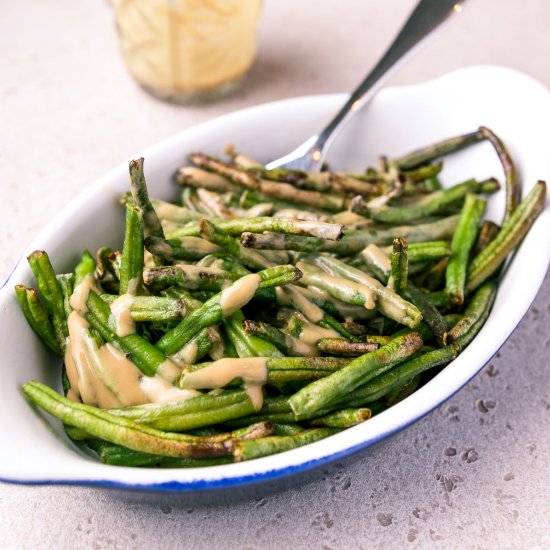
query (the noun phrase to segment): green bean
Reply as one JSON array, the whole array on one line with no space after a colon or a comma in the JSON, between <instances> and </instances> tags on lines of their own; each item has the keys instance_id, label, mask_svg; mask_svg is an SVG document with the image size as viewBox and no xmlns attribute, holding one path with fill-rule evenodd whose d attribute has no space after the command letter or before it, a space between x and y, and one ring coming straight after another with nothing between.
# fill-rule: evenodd
<instances>
[{"instance_id":1,"label":"green bean","mask_svg":"<svg viewBox=\"0 0 550 550\"><path fill-rule=\"evenodd\" d=\"M381 156L378 169L368 168L364 174L344 174L325 170L318 174L286 169L270 170L230 149L231 164L197 152L189 157L198 167L183 167L175 177L183 186L180 206L149 198L141 158L130 162L131 194L125 194L126 227L122 252L105 247L98 250L97 261L85 250L72 274L55 274L46 253L38 250L28 258L40 292L19 284L15 292L31 327L50 349L61 355L70 343L73 356L80 349L89 369L68 369L84 404L69 400L34 380L22 387L27 398L63 422L68 436L89 446L105 464L153 467L199 467L241 461L293 449L359 423L405 399L430 377L424 372L449 364L472 341L489 315L497 293L497 275L508 254L517 247L543 207L546 189L540 181L520 204L517 172L501 139L482 126L476 132L443 141L394 160ZM506 185L506 211L502 227L482 220L485 201L474 196L499 189L496 179L470 180L445 190L438 179L443 163L434 160L484 140L492 143L503 166ZM161 377L174 394L146 404L121 392L114 380L118 376L103 359L101 346L115 347L147 377ZM84 390L88 383L102 384L106 392L101 399ZM68 338L67 317L89 323L75 326ZM120 323L128 318L137 324L130 335ZM71 389L65 368L62 379L65 395ZM93 408L96 400L103 406L121 405L116 409Z\"/></svg>"},{"instance_id":2,"label":"green bean","mask_svg":"<svg viewBox=\"0 0 550 550\"><path fill-rule=\"evenodd\" d=\"M75 285L75 276L73 273L63 274L55 275L61 289L63 296L64 314L65 322L73 309L70 304L70 299L74 289Z\"/></svg>"},{"instance_id":3,"label":"green bean","mask_svg":"<svg viewBox=\"0 0 550 550\"><path fill-rule=\"evenodd\" d=\"M402 296L412 303L421 313L422 319L429 325L433 332L437 342L441 345L443 341L443 335L448 328L442 316L422 291L415 286L412 282L409 282L406 288L401 291ZM383 252L374 245L369 245L362 254L368 265L377 275L383 282L389 279L391 271L391 262Z\"/></svg>"},{"instance_id":4,"label":"green bean","mask_svg":"<svg viewBox=\"0 0 550 550\"><path fill-rule=\"evenodd\" d=\"M458 214L434 222L412 225L398 226L390 228L379 228L367 230L355 230L347 231L343 238L336 242L314 237L287 235L276 236L270 233L265 235L243 236L245 246L261 248L292 250L310 252L329 252L346 256L356 254L370 244L384 245L392 243L394 237L399 236L406 238L409 243L445 239L450 239L455 231L458 220Z\"/></svg>"},{"instance_id":5,"label":"green bean","mask_svg":"<svg viewBox=\"0 0 550 550\"><path fill-rule=\"evenodd\" d=\"M55 335L54 330L44 306L40 301L36 290L22 285L16 285L15 288L16 295L26 319L32 329L46 346L55 353L63 356L63 352Z\"/></svg>"},{"instance_id":6,"label":"green bean","mask_svg":"<svg viewBox=\"0 0 550 550\"><path fill-rule=\"evenodd\" d=\"M135 296L130 305L130 313L133 321L142 322L163 322L172 321L180 319L185 315L186 307L183 300L169 297L151 296ZM110 306L117 298L117 296L106 294L101 294L101 298Z\"/></svg>"},{"instance_id":7,"label":"green bean","mask_svg":"<svg viewBox=\"0 0 550 550\"><path fill-rule=\"evenodd\" d=\"M96 265L93 257L89 251L85 250L82 254L81 258L79 262L75 268L75 273L74 286L77 286L89 275L93 276L96 268Z\"/></svg>"},{"instance_id":8,"label":"green bean","mask_svg":"<svg viewBox=\"0 0 550 550\"><path fill-rule=\"evenodd\" d=\"M387 393L384 397L384 401L388 406L392 406L405 399L414 393L419 386L421 381L421 375L416 375L405 382L397 386Z\"/></svg>"},{"instance_id":9,"label":"green bean","mask_svg":"<svg viewBox=\"0 0 550 550\"><path fill-rule=\"evenodd\" d=\"M226 333L236 349L239 357L282 357L282 355L275 345L252 334L247 333L243 330L244 314L239 310L223 321Z\"/></svg>"},{"instance_id":10,"label":"green bean","mask_svg":"<svg viewBox=\"0 0 550 550\"><path fill-rule=\"evenodd\" d=\"M484 220L479 230L476 242L472 250L471 249L470 257L472 258L476 256L484 250L488 245L496 236L500 228L497 224L489 220Z\"/></svg>"},{"instance_id":11,"label":"green bean","mask_svg":"<svg viewBox=\"0 0 550 550\"><path fill-rule=\"evenodd\" d=\"M378 350L354 359L345 367L327 377L314 382L308 385L289 398L289 403L293 412L298 418L312 413L333 402L341 400L344 396L361 385L408 358L419 350L422 345L422 339L418 333L411 333L395 339Z\"/></svg>"},{"instance_id":12,"label":"green bean","mask_svg":"<svg viewBox=\"0 0 550 550\"><path fill-rule=\"evenodd\" d=\"M254 406L248 398L238 402L221 407L183 414L161 417L149 422L145 421L141 418L136 420L141 424L145 424L153 428L165 431L181 432L201 427L213 425L221 423L237 418L253 414L255 410ZM120 416L125 416L121 413Z\"/></svg>"},{"instance_id":13,"label":"green bean","mask_svg":"<svg viewBox=\"0 0 550 550\"><path fill-rule=\"evenodd\" d=\"M143 272L143 280L146 286L157 289L172 286L177 286L192 290L198 290L219 291L231 284L240 277L217 268L205 267L198 267L194 265L182 264L178 264L170 266L146 268Z\"/></svg>"},{"instance_id":14,"label":"green bean","mask_svg":"<svg viewBox=\"0 0 550 550\"><path fill-rule=\"evenodd\" d=\"M150 201L158 216L161 221L168 222L179 225L200 219L202 216L198 213L183 207L157 199L150 198Z\"/></svg>"},{"instance_id":15,"label":"green bean","mask_svg":"<svg viewBox=\"0 0 550 550\"><path fill-rule=\"evenodd\" d=\"M362 406L376 401L385 396L391 391L412 379L414 377L432 368L450 363L458 354L458 350L456 346L449 346L437 349L410 359L381 374L370 381L351 392L336 405L341 406Z\"/></svg>"},{"instance_id":16,"label":"green bean","mask_svg":"<svg viewBox=\"0 0 550 550\"><path fill-rule=\"evenodd\" d=\"M142 405L137 405L121 408L109 409L110 414L127 418L142 423L151 425L158 422L205 411L221 409L232 405L249 401L246 390L225 390L217 395L203 394L197 396L189 399L167 403L150 403Z\"/></svg>"},{"instance_id":17,"label":"green bean","mask_svg":"<svg viewBox=\"0 0 550 550\"><path fill-rule=\"evenodd\" d=\"M267 384L273 385L279 388L286 384L293 382L302 382L306 383L321 379L331 374L332 371L317 369L316 370L306 369L300 370L296 369L294 370L268 370L266 381Z\"/></svg>"},{"instance_id":18,"label":"green bean","mask_svg":"<svg viewBox=\"0 0 550 550\"><path fill-rule=\"evenodd\" d=\"M208 326L212 326L233 313L232 308L224 307L221 302L222 294L232 288L236 290L242 288L238 280L231 287L215 295L204 303L200 308L187 315L178 326L166 333L156 344L157 348L169 355L179 350L200 330ZM295 266L277 266L256 273L260 280L256 288L264 288L288 283L298 279L302 274ZM238 309L244 306L252 297L245 293L244 299L238 301Z\"/></svg>"},{"instance_id":19,"label":"green bean","mask_svg":"<svg viewBox=\"0 0 550 550\"><path fill-rule=\"evenodd\" d=\"M119 292L121 295L126 293L135 294L139 293L142 282L142 274L144 263L144 244L143 221L141 211L134 205L129 202L126 206L126 223L125 236L120 269L120 288Z\"/></svg>"},{"instance_id":20,"label":"green bean","mask_svg":"<svg viewBox=\"0 0 550 550\"><path fill-rule=\"evenodd\" d=\"M101 462L108 465L134 467L186 468L197 467L203 467L223 464L227 464L233 462L232 457L201 458L174 458L145 453L132 450L120 445L116 445L97 439L88 439L86 443L98 456Z\"/></svg>"},{"instance_id":21,"label":"green bean","mask_svg":"<svg viewBox=\"0 0 550 550\"><path fill-rule=\"evenodd\" d=\"M161 258L166 261L181 260L199 260L207 255L221 251L220 247L208 242L203 239L196 237L182 237L178 239L162 239L158 237L150 236L144 240L145 248L153 255Z\"/></svg>"},{"instance_id":22,"label":"green bean","mask_svg":"<svg viewBox=\"0 0 550 550\"><path fill-rule=\"evenodd\" d=\"M143 169L144 159L140 158L130 161L129 168L130 175L132 196L136 204L141 211L143 216L144 232L146 236L151 235L157 237L164 238L164 233L159 219L149 198Z\"/></svg>"},{"instance_id":23,"label":"green bean","mask_svg":"<svg viewBox=\"0 0 550 550\"><path fill-rule=\"evenodd\" d=\"M377 294L376 307L382 314L398 322L413 328L421 321L422 315L419 309L414 305L400 297L400 296L360 270L347 265L340 261L327 256L320 256L316 259L316 263L330 272L361 284L368 286L371 290Z\"/></svg>"},{"instance_id":24,"label":"green bean","mask_svg":"<svg viewBox=\"0 0 550 550\"><path fill-rule=\"evenodd\" d=\"M445 241L432 241L430 242L408 243L408 263L411 268L410 264L415 264L439 260L450 255L451 251L449 244ZM387 255L391 255L394 246L387 246L381 248Z\"/></svg>"},{"instance_id":25,"label":"green bean","mask_svg":"<svg viewBox=\"0 0 550 550\"><path fill-rule=\"evenodd\" d=\"M530 193L526 196L501 229L493 241L470 262L465 288L467 294L474 290L497 270L510 252L516 248L525 236L543 208L546 195L546 184L540 180L534 186Z\"/></svg>"},{"instance_id":26,"label":"green bean","mask_svg":"<svg viewBox=\"0 0 550 550\"><path fill-rule=\"evenodd\" d=\"M310 356L317 355L317 351L315 347L306 343L301 341L290 334L286 333L267 323L248 319L244 319L242 322L243 329L246 334L254 335L267 341L276 346L284 354L292 356Z\"/></svg>"},{"instance_id":27,"label":"green bean","mask_svg":"<svg viewBox=\"0 0 550 550\"><path fill-rule=\"evenodd\" d=\"M152 466L166 468L178 468L201 467L230 463L233 461L232 457L200 458L171 458L134 451L125 447L106 442L98 439L87 439L86 444L99 455L101 462L112 465L135 466ZM229 434L220 434L223 438L240 439L245 440L268 436L276 432L275 427L267 423L257 423L243 429L237 430ZM71 436L72 427L68 426L67 433Z\"/></svg>"},{"instance_id":28,"label":"green bean","mask_svg":"<svg viewBox=\"0 0 550 550\"><path fill-rule=\"evenodd\" d=\"M342 338L322 338L317 343L317 348L322 352L333 355L354 357L375 351L380 347L378 343L366 342L351 342Z\"/></svg>"},{"instance_id":29,"label":"green bean","mask_svg":"<svg viewBox=\"0 0 550 550\"><path fill-rule=\"evenodd\" d=\"M402 172L406 179L415 183L422 182L429 179L436 179L435 177L442 171L443 167L443 162L436 162L438 163L424 165L414 169Z\"/></svg>"},{"instance_id":30,"label":"green bean","mask_svg":"<svg viewBox=\"0 0 550 550\"><path fill-rule=\"evenodd\" d=\"M305 289L293 285L289 285L280 291L282 292L277 297L278 303L287 303L291 304L313 324L318 324L327 329L331 329L335 331L343 337L349 340L354 340L354 338L344 327L344 326L335 319L328 313L324 311L319 307L309 298Z\"/></svg>"},{"instance_id":31,"label":"green bean","mask_svg":"<svg viewBox=\"0 0 550 550\"><path fill-rule=\"evenodd\" d=\"M66 344L66 339L68 335L68 331L65 314L64 296L60 285L58 281L47 253L43 251L38 250L31 253L27 258L30 267L34 275L47 310L50 317L54 333L60 350L64 352Z\"/></svg>"},{"instance_id":32,"label":"green bean","mask_svg":"<svg viewBox=\"0 0 550 550\"><path fill-rule=\"evenodd\" d=\"M329 371L333 372L341 369L350 363L350 359L335 357L268 357L266 360L266 369L268 372L297 370L302 371L306 370L317 371ZM213 364L209 362L192 365L185 365L183 369L179 383L180 388L187 388L187 374L192 373L211 365ZM279 412L278 404L275 409ZM269 403L277 403L276 400ZM269 409L271 413L274 409Z\"/></svg>"},{"instance_id":33,"label":"green bean","mask_svg":"<svg viewBox=\"0 0 550 550\"><path fill-rule=\"evenodd\" d=\"M475 242L477 236L479 225L485 210L486 202L472 194L468 194L465 199L457 229L453 237L451 245L451 254L446 271L446 285L445 289L451 304L460 305L464 302L464 287L466 279L467 268L470 252Z\"/></svg>"},{"instance_id":34,"label":"green bean","mask_svg":"<svg viewBox=\"0 0 550 550\"><path fill-rule=\"evenodd\" d=\"M347 303L363 306L370 310L374 309L377 297L374 291L368 286L363 284L348 280L342 277L335 277L324 272L309 263L300 261L296 264L303 274L302 281L306 284L315 286L325 290L335 297Z\"/></svg>"},{"instance_id":35,"label":"green bean","mask_svg":"<svg viewBox=\"0 0 550 550\"><path fill-rule=\"evenodd\" d=\"M275 436L247 441L239 441L234 444L234 449L233 453L235 461L239 462L273 454L293 449L319 440L334 434L340 430L333 428L315 428L308 429L291 436Z\"/></svg>"},{"instance_id":36,"label":"green bean","mask_svg":"<svg viewBox=\"0 0 550 550\"><path fill-rule=\"evenodd\" d=\"M101 299L97 293L90 291L86 304L89 310L84 314L86 319L93 328L97 330L103 339L117 346L121 351L131 354L132 361L145 375L152 376L156 373L161 365L166 362L167 358L161 351L142 337L135 333L129 334L125 336L118 336L108 325L108 317L110 313L109 306Z\"/></svg>"},{"instance_id":37,"label":"green bean","mask_svg":"<svg viewBox=\"0 0 550 550\"><path fill-rule=\"evenodd\" d=\"M459 200L463 200L467 193L493 192L499 190L499 184L493 179L482 182L478 182L472 179L444 190L434 192L411 204L396 206L385 206L378 208L368 208L367 212L372 219L380 222L396 224L408 222L443 212L451 205L455 203Z\"/></svg>"},{"instance_id":38,"label":"green bean","mask_svg":"<svg viewBox=\"0 0 550 550\"><path fill-rule=\"evenodd\" d=\"M274 426L274 435L279 436L290 436L295 435L305 430L304 428L297 424L293 423L275 423Z\"/></svg>"},{"instance_id":39,"label":"green bean","mask_svg":"<svg viewBox=\"0 0 550 550\"><path fill-rule=\"evenodd\" d=\"M338 240L342 238L342 224L330 223L314 220L306 220L294 218L270 217L260 217L256 218L243 218L219 222L219 227L232 236L240 236L243 232L262 233L269 231L287 234L308 236L320 238L328 240Z\"/></svg>"},{"instance_id":40,"label":"green bean","mask_svg":"<svg viewBox=\"0 0 550 550\"><path fill-rule=\"evenodd\" d=\"M444 342L453 342L458 340L466 334L476 323L488 308L490 308L496 295L497 285L495 281L489 280L481 286L477 290L466 308L464 316L461 320L457 322L451 330L445 334Z\"/></svg>"},{"instance_id":41,"label":"green bean","mask_svg":"<svg viewBox=\"0 0 550 550\"><path fill-rule=\"evenodd\" d=\"M247 249L240 244L224 230L205 219L200 220L200 233L201 237L224 248L233 256L239 260L247 267L255 270L267 268L274 265L259 253L254 250Z\"/></svg>"},{"instance_id":42,"label":"green bean","mask_svg":"<svg viewBox=\"0 0 550 550\"><path fill-rule=\"evenodd\" d=\"M492 144L501 162L504 171L506 184L506 204L505 215L503 220L503 224L509 219L517 207L521 199L521 187L518 180L518 175L515 166L507 149L501 139L490 129L482 126L478 131L481 136Z\"/></svg>"},{"instance_id":43,"label":"green bean","mask_svg":"<svg viewBox=\"0 0 550 550\"><path fill-rule=\"evenodd\" d=\"M403 292L407 286L408 268L408 248L407 241L400 237L395 237L393 243L393 251L391 257L391 274L393 286L398 293Z\"/></svg>"},{"instance_id":44,"label":"green bean","mask_svg":"<svg viewBox=\"0 0 550 550\"><path fill-rule=\"evenodd\" d=\"M125 419L88 405L73 402L61 396L47 386L36 381L32 381L25 384L22 389L26 396L35 404L65 423L83 429L91 436L138 451L164 456L188 458L202 458L228 455L234 450L232 441L212 442L208 441L200 442L194 437L149 428L131 420Z\"/></svg>"},{"instance_id":45,"label":"green bean","mask_svg":"<svg viewBox=\"0 0 550 550\"><path fill-rule=\"evenodd\" d=\"M197 152L189 157L192 162L202 168L206 168L229 179L233 182L247 188L260 191L263 194L281 200L294 202L332 211L340 211L344 206L344 198L333 195L329 195L318 192L298 189L292 185L286 183L274 182L255 177L245 170L241 170L212 157Z\"/></svg>"},{"instance_id":46,"label":"green bean","mask_svg":"<svg viewBox=\"0 0 550 550\"><path fill-rule=\"evenodd\" d=\"M180 185L204 188L212 191L223 192L236 192L240 191L240 187L232 183L226 178L220 175L195 167L187 166L179 169L176 175L176 180Z\"/></svg>"},{"instance_id":47,"label":"green bean","mask_svg":"<svg viewBox=\"0 0 550 550\"><path fill-rule=\"evenodd\" d=\"M346 428L351 427L370 419L372 414L370 409L366 408L346 408L328 414L324 416L313 419L308 422L310 426L322 426L336 428Z\"/></svg>"},{"instance_id":48,"label":"green bean","mask_svg":"<svg viewBox=\"0 0 550 550\"><path fill-rule=\"evenodd\" d=\"M193 364L197 362L209 353L214 353L214 348L224 349L224 344L218 329L214 326L205 328L196 334L178 351L171 355L170 359L177 363Z\"/></svg>"},{"instance_id":49,"label":"green bean","mask_svg":"<svg viewBox=\"0 0 550 550\"><path fill-rule=\"evenodd\" d=\"M474 144L479 142L483 139L479 132L478 131L447 139L417 150L393 161L401 170L410 170L433 161L447 155L461 150Z\"/></svg>"}]
</instances>

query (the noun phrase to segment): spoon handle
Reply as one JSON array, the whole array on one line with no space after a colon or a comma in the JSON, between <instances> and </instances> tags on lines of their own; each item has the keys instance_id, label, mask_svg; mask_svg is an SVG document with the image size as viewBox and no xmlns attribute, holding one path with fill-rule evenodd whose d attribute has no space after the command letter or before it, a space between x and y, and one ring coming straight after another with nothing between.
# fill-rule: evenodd
<instances>
[{"instance_id":1,"label":"spoon handle","mask_svg":"<svg viewBox=\"0 0 550 550\"><path fill-rule=\"evenodd\" d=\"M384 82L398 66L412 56L426 39L448 19L454 14L462 12L462 4L465 0L420 0L416 7L389 48L377 64L355 90L348 100L325 128L317 135L309 139L293 153L268 165L284 165L290 166L295 163L290 162L293 156L297 161L301 160L302 168L314 171L319 171L325 152L339 129L361 108L369 102ZM303 159L298 159L298 151L303 155ZM308 167L303 164L304 160Z\"/></svg>"}]
</instances>

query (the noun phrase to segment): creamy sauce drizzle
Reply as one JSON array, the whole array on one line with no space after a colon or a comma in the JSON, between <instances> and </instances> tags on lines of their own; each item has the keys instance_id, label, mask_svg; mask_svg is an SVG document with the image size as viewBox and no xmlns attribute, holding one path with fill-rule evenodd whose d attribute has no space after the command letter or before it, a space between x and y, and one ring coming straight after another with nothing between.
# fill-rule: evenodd
<instances>
[{"instance_id":1,"label":"creamy sauce drizzle","mask_svg":"<svg viewBox=\"0 0 550 550\"><path fill-rule=\"evenodd\" d=\"M202 394L194 390L190 389L180 389L173 386L166 380L157 376L153 377L149 377L143 376L139 386L141 391L149 403L167 403L178 402L190 399Z\"/></svg>"},{"instance_id":2,"label":"creamy sauce drizzle","mask_svg":"<svg viewBox=\"0 0 550 550\"><path fill-rule=\"evenodd\" d=\"M291 305L303 314L307 319L313 323L318 323L323 319L324 315L323 310L306 298L297 287L288 284L285 288L277 287L276 292L276 296L277 300L280 305Z\"/></svg>"},{"instance_id":3,"label":"creamy sauce drizzle","mask_svg":"<svg viewBox=\"0 0 550 550\"><path fill-rule=\"evenodd\" d=\"M184 223L197 218L197 216L192 212L185 208L163 201L154 201L154 208L159 219L173 222Z\"/></svg>"},{"instance_id":4,"label":"creamy sauce drizzle","mask_svg":"<svg viewBox=\"0 0 550 550\"><path fill-rule=\"evenodd\" d=\"M314 357L320 355L320 353L317 347L300 340L289 335L286 335L285 342L288 348L290 357L291 356Z\"/></svg>"},{"instance_id":5,"label":"creamy sauce drizzle","mask_svg":"<svg viewBox=\"0 0 550 550\"><path fill-rule=\"evenodd\" d=\"M360 294L365 297L364 307L369 310L375 309L377 294L371 289L365 285L355 282L347 280L342 277L327 275L323 274L323 278L326 282L339 287L343 290L348 289L349 294Z\"/></svg>"},{"instance_id":6,"label":"creamy sauce drizzle","mask_svg":"<svg viewBox=\"0 0 550 550\"><path fill-rule=\"evenodd\" d=\"M242 217L261 217L269 215L273 210L274 206L273 203L259 203L247 209L243 210L238 210L237 212L242 214Z\"/></svg>"},{"instance_id":7,"label":"creamy sauce drizzle","mask_svg":"<svg viewBox=\"0 0 550 550\"><path fill-rule=\"evenodd\" d=\"M127 406L143 404L148 402L140 387L141 373L131 361L121 352L116 348L110 344L105 344L99 348L98 353L100 372L97 372L97 380L96 385L103 383L105 386L109 387L117 398L118 404L115 406Z\"/></svg>"},{"instance_id":8,"label":"creamy sauce drizzle","mask_svg":"<svg viewBox=\"0 0 550 550\"><path fill-rule=\"evenodd\" d=\"M251 274L245 276L238 280L231 286L223 290L221 293L219 304L222 310L224 317L228 317L240 309L250 301L254 295L262 278L257 274Z\"/></svg>"},{"instance_id":9,"label":"creamy sauce drizzle","mask_svg":"<svg viewBox=\"0 0 550 550\"><path fill-rule=\"evenodd\" d=\"M131 309L134 299L134 294L127 293L120 296L111 304L110 309L115 322L116 334L121 337L131 334L135 332L135 324L131 316Z\"/></svg>"},{"instance_id":10,"label":"creamy sauce drizzle","mask_svg":"<svg viewBox=\"0 0 550 550\"><path fill-rule=\"evenodd\" d=\"M92 399L95 400L95 395L87 390L88 385L84 382L92 376L86 359L86 355L81 345L82 339L87 333L89 326L85 319L79 315L77 311L72 311L67 320L69 334L64 358L67 374L73 391L71 395L76 400Z\"/></svg>"},{"instance_id":11,"label":"creamy sauce drizzle","mask_svg":"<svg viewBox=\"0 0 550 550\"><path fill-rule=\"evenodd\" d=\"M175 363L169 359L168 359L158 366L157 371L157 376L171 383L181 374L181 368Z\"/></svg>"},{"instance_id":12,"label":"creamy sauce drizzle","mask_svg":"<svg viewBox=\"0 0 550 550\"><path fill-rule=\"evenodd\" d=\"M263 395L261 388L267 379L267 358L259 357L251 358L226 358L218 360L203 368L187 374L182 378L181 386L193 389L220 388L225 386L235 379L240 378L243 380L245 388L256 410L260 409L263 403Z\"/></svg>"},{"instance_id":13,"label":"creamy sauce drizzle","mask_svg":"<svg viewBox=\"0 0 550 550\"><path fill-rule=\"evenodd\" d=\"M119 350L109 343L99 346L89 333L89 325L82 315L86 310L86 300L91 289L96 290L92 276L87 276L75 289L70 299L72 310L67 321L69 333L65 355L65 364L71 388L66 395L69 399L104 408L120 407L145 404L150 402L163 403L192 398L200 394L196 391L176 389L171 383L180 375L181 369L171 361L167 360L159 366L156 377L147 377ZM116 322L119 337L134 331L134 325L130 317L130 307L134 296L129 293L121 296L111 305L111 310ZM129 291L135 290L138 280L132 280L129 284Z\"/></svg>"},{"instance_id":14,"label":"creamy sauce drizzle","mask_svg":"<svg viewBox=\"0 0 550 550\"><path fill-rule=\"evenodd\" d=\"M154 257L148 250L144 250L144 267L155 267L155 261Z\"/></svg>"},{"instance_id":15,"label":"creamy sauce drizzle","mask_svg":"<svg viewBox=\"0 0 550 550\"><path fill-rule=\"evenodd\" d=\"M196 167L181 167L178 174L185 180L186 179L190 180L198 186L204 187L208 189L225 192L231 185L225 177Z\"/></svg>"},{"instance_id":16,"label":"creamy sauce drizzle","mask_svg":"<svg viewBox=\"0 0 550 550\"><path fill-rule=\"evenodd\" d=\"M335 214L333 217L334 222L342 224L346 226L351 226L364 223L368 221L366 218L348 210Z\"/></svg>"},{"instance_id":17,"label":"creamy sauce drizzle","mask_svg":"<svg viewBox=\"0 0 550 550\"><path fill-rule=\"evenodd\" d=\"M86 301L91 290L98 292L95 282L91 274L87 274L84 278L75 288L69 300L70 306L80 314L84 314L87 310Z\"/></svg>"},{"instance_id":18,"label":"creamy sauce drizzle","mask_svg":"<svg viewBox=\"0 0 550 550\"><path fill-rule=\"evenodd\" d=\"M391 262L389 258L383 251L383 250L374 244L370 244L361 252L365 257L369 259L378 267L385 272L391 271Z\"/></svg>"},{"instance_id":19,"label":"creamy sauce drizzle","mask_svg":"<svg viewBox=\"0 0 550 550\"><path fill-rule=\"evenodd\" d=\"M181 362L184 364L195 364L197 357L198 347L196 342L192 340L173 356L169 359L176 362L176 363Z\"/></svg>"},{"instance_id":20,"label":"creamy sauce drizzle","mask_svg":"<svg viewBox=\"0 0 550 550\"><path fill-rule=\"evenodd\" d=\"M212 347L209 353L210 357L214 360L223 359L225 352L225 345L223 339L220 334L217 325L207 329L212 343Z\"/></svg>"},{"instance_id":21,"label":"creamy sauce drizzle","mask_svg":"<svg viewBox=\"0 0 550 550\"><path fill-rule=\"evenodd\" d=\"M330 217L325 215L303 210L289 208L277 210L272 217L279 218L293 218L305 221L329 221Z\"/></svg>"},{"instance_id":22,"label":"creamy sauce drizzle","mask_svg":"<svg viewBox=\"0 0 550 550\"><path fill-rule=\"evenodd\" d=\"M222 249L217 245L199 237L189 236L181 237L181 243L182 247L192 249L203 252L207 255L208 254L217 252Z\"/></svg>"},{"instance_id":23,"label":"creamy sauce drizzle","mask_svg":"<svg viewBox=\"0 0 550 550\"><path fill-rule=\"evenodd\" d=\"M167 242L161 241L159 241L155 243L156 251L157 255L168 259L172 259L172 248Z\"/></svg>"},{"instance_id":24,"label":"creamy sauce drizzle","mask_svg":"<svg viewBox=\"0 0 550 550\"><path fill-rule=\"evenodd\" d=\"M247 168L262 167L262 165L247 155L240 153L236 153L233 158L234 163L243 168Z\"/></svg>"},{"instance_id":25,"label":"creamy sauce drizzle","mask_svg":"<svg viewBox=\"0 0 550 550\"><path fill-rule=\"evenodd\" d=\"M342 337L333 329L328 329L311 324L307 324L302 327L299 337L304 343L311 346L315 346L320 339L327 338L338 338Z\"/></svg>"}]
</instances>

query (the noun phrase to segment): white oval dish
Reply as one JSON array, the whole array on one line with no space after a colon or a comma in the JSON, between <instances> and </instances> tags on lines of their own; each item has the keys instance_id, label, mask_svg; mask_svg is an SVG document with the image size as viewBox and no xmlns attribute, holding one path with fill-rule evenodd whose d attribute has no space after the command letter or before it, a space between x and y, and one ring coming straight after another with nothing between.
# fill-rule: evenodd
<instances>
[{"instance_id":1,"label":"white oval dish","mask_svg":"<svg viewBox=\"0 0 550 550\"><path fill-rule=\"evenodd\" d=\"M156 470L109 466L101 464L67 439L59 422L32 409L19 390L22 384L34 378L59 388L59 360L47 354L26 323L15 300L13 287L17 282L32 284L32 276L25 262L21 260L0 292L0 347L3 355L0 392L0 480L18 483L63 483L117 487L146 490L195 491L234 487L280 479L291 474L303 472L363 449L411 424L445 401L474 376L503 344L525 314L543 281L550 259L550 212L546 207L505 272L492 313L478 336L455 361L410 397L367 422L319 442L281 454L242 463L205 468ZM375 163L378 154L396 156L442 138L468 132L483 124L495 130L506 142L521 172L525 194L537 179L549 180L550 122L550 94L541 84L513 70L490 66L465 68L421 85L385 89L344 130L327 158L335 169L361 169ZM178 194L171 177L191 150L221 155L226 144L233 143L237 149L265 162L283 155L320 128L345 100L343 93L283 100L236 112L185 131L142 152L151 195L169 200ZM94 250L103 245L120 246L124 216L116 200L129 188L127 164L110 172L64 209L35 240L24 255L35 249L47 249L57 271L71 268L84 247ZM490 146L484 143L446 160L443 180L448 185L473 177L498 176L502 181L502 171ZM487 217L498 221L503 211L503 193L491 199Z\"/></svg>"}]
</instances>

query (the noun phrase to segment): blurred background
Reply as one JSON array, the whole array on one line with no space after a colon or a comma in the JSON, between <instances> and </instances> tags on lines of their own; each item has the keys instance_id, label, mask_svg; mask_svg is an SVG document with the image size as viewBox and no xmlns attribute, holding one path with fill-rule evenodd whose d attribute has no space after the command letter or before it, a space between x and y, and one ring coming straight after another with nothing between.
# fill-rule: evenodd
<instances>
[{"instance_id":1,"label":"blurred background","mask_svg":"<svg viewBox=\"0 0 550 550\"><path fill-rule=\"evenodd\" d=\"M29 547L38 539L47 546L79 548L152 547L187 544L206 548L232 540L238 547L263 548L291 544L298 549L310 536L312 548L401 548L405 546L453 548L550 548L547 520L550 512L550 469L548 465L550 416L550 385L542 360L525 365L525 350L549 345L549 279L523 324L494 361L454 398L417 424L367 454L352 467L328 470L319 480L283 494L224 507L199 508L186 505L185 499L136 498L124 503L115 493L77 488L0 486L0 547ZM18 2L3 0L0 21L0 48L3 69L0 74L0 281L5 280L23 249L58 211L90 183L151 144L202 121L255 104L301 95L351 91L378 59L416 3L412 0L263 0L259 22L257 57L241 87L223 99L201 106L173 105L150 96L130 77L119 50L113 4L105 0L27 0ZM463 14L392 78L390 84L408 84L430 79L461 67L479 63L505 65L529 74L550 88L550 6L546 0L467 0Z\"/></svg>"}]
</instances>

